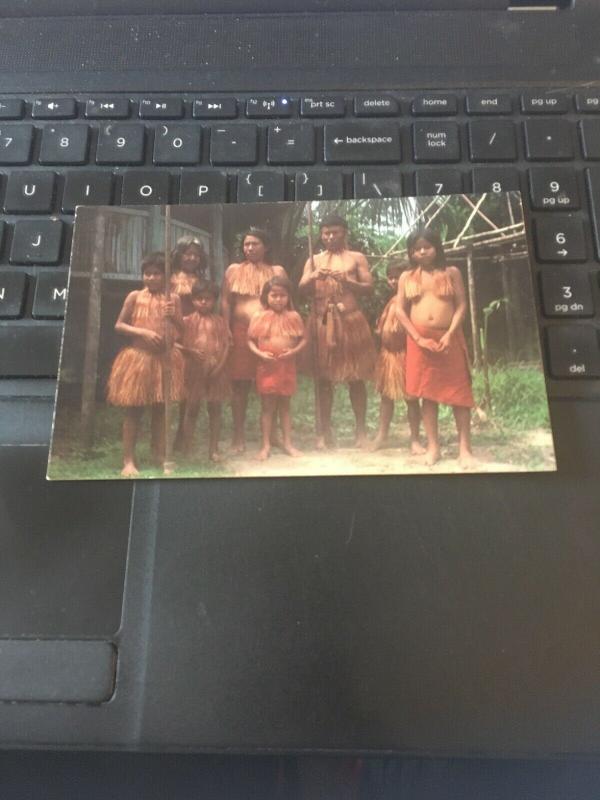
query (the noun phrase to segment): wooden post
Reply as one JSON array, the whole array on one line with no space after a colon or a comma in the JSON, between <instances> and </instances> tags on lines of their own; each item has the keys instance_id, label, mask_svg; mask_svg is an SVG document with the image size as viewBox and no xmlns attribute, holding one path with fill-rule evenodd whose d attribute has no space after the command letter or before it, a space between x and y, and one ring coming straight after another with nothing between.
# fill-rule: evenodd
<instances>
[{"instance_id":1,"label":"wooden post","mask_svg":"<svg viewBox=\"0 0 600 800\"><path fill-rule=\"evenodd\" d=\"M88 310L85 335L85 349L83 369L81 407L81 430L84 446L88 451L93 447L94 439L95 407L101 315L101 305L102 275L104 266L106 234L106 217L103 211L97 211L94 222L94 227L89 285ZM76 263L74 258L71 263Z\"/></svg>"},{"instance_id":2,"label":"wooden post","mask_svg":"<svg viewBox=\"0 0 600 800\"><path fill-rule=\"evenodd\" d=\"M473 354L473 364L475 369L479 369L481 362L481 350L479 338L476 290L474 275L474 269L472 252L472 248L468 246L467 254L468 296L469 300Z\"/></svg>"},{"instance_id":3,"label":"wooden post","mask_svg":"<svg viewBox=\"0 0 600 800\"><path fill-rule=\"evenodd\" d=\"M209 247L209 262L211 279L220 286L222 282L226 266L223 248L223 207L220 205L215 205L211 210L211 235Z\"/></svg>"},{"instance_id":4,"label":"wooden post","mask_svg":"<svg viewBox=\"0 0 600 800\"><path fill-rule=\"evenodd\" d=\"M510 361L514 361L516 357L516 342L514 314L510 288L508 270L511 268L506 265L505 259L501 259L501 269L502 289L503 295L506 300L504 304L505 317L505 321L507 332L507 341Z\"/></svg>"},{"instance_id":5,"label":"wooden post","mask_svg":"<svg viewBox=\"0 0 600 800\"><path fill-rule=\"evenodd\" d=\"M168 475L173 474L174 464L171 459L170 427L171 421L171 352L173 343L171 319L165 317L164 323L165 329L165 357L163 379L165 438L165 446L163 470L163 474ZM170 303L171 293L171 231L170 227L171 219L170 206L166 205L164 209L164 219L165 231L164 236L165 258L165 301Z\"/></svg>"}]
</instances>

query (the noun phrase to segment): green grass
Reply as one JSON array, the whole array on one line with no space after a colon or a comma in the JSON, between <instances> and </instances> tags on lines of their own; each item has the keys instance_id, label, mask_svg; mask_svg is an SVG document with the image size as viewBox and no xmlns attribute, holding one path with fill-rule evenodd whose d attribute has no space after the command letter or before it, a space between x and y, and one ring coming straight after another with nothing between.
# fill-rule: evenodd
<instances>
[{"instance_id":1,"label":"green grass","mask_svg":"<svg viewBox=\"0 0 600 800\"><path fill-rule=\"evenodd\" d=\"M490 368L492 409L484 420L475 415L473 421L474 446L489 450L494 460L523 464L533 468L542 464L544 457L527 446L527 432L550 427L543 374L537 366L524 364L500 365ZM89 453L81 447L78 426L72 422L76 414L69 415L68 427L57 429L56 445L50 468L52 479L118 479L121 466L121 440L122 410L99 405L96 417L95 445ZM312 449L314 442L314 393L312 379L299 375L298 390L292 401L294 440L300 448ZM205 412L200 414L195 451L189 459L177 458L177 471L173 477L222 477L231 474L230 467L211 463L206 457L207 419ZM346 387L338 386L334 395L333 424L339 446L350 446L354 437L354 419ZM162 469L153 467L150 462L148 413L143 420L137 453L142 477L163 478ZM247 417L247 436L250 449L258 445L260 404L257 395L251 392ZM451 408L440 407L440 437L442 444L455 444L456 434ZM408 432L404 403L397 402L391 432L393 441L405 438ZM371 434L377 429L379 418L379 397L369 384L367 424ZM222 443L226 446L231 437L231 414L227 405L223 409ZM483 378L478 371L472 378L476 401L480 403L483 396ZM177 424L178 412L176 407L173 413L173 435Z\"/></svg>"}]
</instances>

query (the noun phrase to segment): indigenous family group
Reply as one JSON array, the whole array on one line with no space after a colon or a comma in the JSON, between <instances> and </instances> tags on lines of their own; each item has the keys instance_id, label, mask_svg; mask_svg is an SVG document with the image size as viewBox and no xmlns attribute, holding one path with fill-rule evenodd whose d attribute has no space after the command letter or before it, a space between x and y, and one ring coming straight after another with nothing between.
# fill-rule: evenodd
<instances>
[{"instance_id":1,"label":"indigenous family group","mask_svg":"<svg viewBox=\"0 0 600 800\"><path fill-rule=\"evenodd\" d=\"M314 376L317 449L335 447L332 414L334 384L346 383L355 420L357 448L379 449L386 445L396 400L406 401L411 453L430 465L439 460L438 403L453 407L458 436L458 458L463 469L471 467L470 410L474 406L467 350L462 328L467 306L463 281L458 268L448 265L439 233L426 227L415 231L407 239L408 261L390 260L387 266L387 284L392 293L372 333L360 303L373 292L373 279L365 254L348 248L348 225L341 216L327 216L320 222L321 251L307 258L298 290L309 301L309 314L304 321L293 305L293 288L283 266L271 264L269 235L259 228L249 228L242 237L242 258L226 269L221 290L206 277L206 257L200 240L187 237L179 241L171 256L172 273L170 291L165 291L165 253L153 252L142 261L143 288L128 294L114 328L130 341L115 357L108 383L107 402L124 408L122 476L133 477L138 474L135 450L144 408L151 409L151 452L154 463L163 464L165 451L165 397L179 404L179 421L174 450L190 455L198 414L206 401L209 420L208 455L213 462L223 459L219 449L222 403L231 402L233 430L232 453L244 452L247 402L252 384L261 398L261 443L257 458L267 459L274 444L291 456L302 455L293 445L290 401L295 392L297 368ZM372 379L381 398L379 427L373 442L367 439L366 418L368 381ZM422 422L427 442L424 448L418 438Z\"/></svg>"}]
</instances>

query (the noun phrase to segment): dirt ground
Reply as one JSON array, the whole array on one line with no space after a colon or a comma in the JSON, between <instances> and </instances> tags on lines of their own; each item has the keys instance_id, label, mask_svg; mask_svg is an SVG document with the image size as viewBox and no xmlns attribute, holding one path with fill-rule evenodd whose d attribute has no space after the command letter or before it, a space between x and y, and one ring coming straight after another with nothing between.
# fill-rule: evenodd
<instances>
[{"instance_id":1,"label":"dirt ground","mask_svg":"<svg viewBox=\"0 0 600 800\"><path fill-rule=\"evenodd\" d=\"M442 459L432 467L425 466L423 456L412 456L405 446L396 446L372 452L346 447L339 447L334 450L319 451L305 448L301 457L293 458L274 448L268 460L259 462L256 458L258 448L250 444L246 453L242 455L229 455L223 465L231 473L236 476L253 477L336 475L367 475L464 473L457 461L456 447L442 447ZM534 450L539 456L540 466L535 468L541 470L553 470L552 439L549 431L540 429L527 432L523 446L525 450ZM531 467L513 462L495 460L484 447L474 447L474 455L477 462L473 472L495 473L529 471Z\"/></svg>"}]
</instances>

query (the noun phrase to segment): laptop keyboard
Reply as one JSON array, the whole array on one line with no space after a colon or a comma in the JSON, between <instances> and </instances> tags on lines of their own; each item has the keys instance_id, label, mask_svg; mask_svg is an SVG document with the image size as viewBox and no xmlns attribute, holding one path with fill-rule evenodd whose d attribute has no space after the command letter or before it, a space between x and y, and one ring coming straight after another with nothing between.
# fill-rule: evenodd
<instances>
[{"instance_id":1,"label":"laptop keyboard","mask_svg":"<svg viewBox=\"0 0 600 800\"><path fill-rule=\"evenodd\" d=\"M554 91L550 88L517 93L502 91L329 94L237 96L164 95L156 96L0 97L0 377L52 377L56 376L74 209L79 204L121 205L328 199L520 190L531 219L541 327L551 396L600 397L600 347L598 307L600 300L600 91Z\"/></svg>"}]
</instances>

